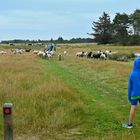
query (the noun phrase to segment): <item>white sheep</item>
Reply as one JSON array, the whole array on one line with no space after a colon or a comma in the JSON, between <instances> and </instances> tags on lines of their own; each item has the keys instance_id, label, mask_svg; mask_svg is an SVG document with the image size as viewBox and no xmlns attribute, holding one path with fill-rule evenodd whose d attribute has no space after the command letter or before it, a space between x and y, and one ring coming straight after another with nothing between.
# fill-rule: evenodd
<instances>
[{"instance_id":1,"label":"white sheep","mask_svg":"<svg viewBox=\"0 0 140 140\"><path fill-rule=\"evenodd\" d=\"M88 52L84 52L84 54L82 55L87 56L88 54Z\"/></svg>"},{"instance_id":2,"label":"white sheep","mask_svg":"<svg viewBox=\"0 0 140 140\"><path fill-rule=\"evenodd\" d=\"M19 53L20 54L21 54L26 50L22 49L17 49L19 48L15 49L11 49L11 51L15 54Z\"/></svg>"},{"instance_id":3,"label":"white sheep","mask_svg":"<svg viewBox=\"0 0 140 140\"><path fill-rule=\"evenodd\" d=\"M133 53L135 57L140 57L140 53Z\"/></svg>"},{"instance_id":4,"label":"white sheep","mask_svg":"<svg viewBox=\"0 0 140 140\"><path fill-rule=\"evenodd\" d=\"M37 55L41 57L44 57L46 55L43 51L39 51Z\"/></svg>"},{"instance_id":5,"label":"white sheep","mask_svg":"<svg viewBox=\"0 0 140 140\"><path fill-rule=\"evenodd\" d=\"M106 53L101 52L100 57L102 59L106 59L107 58L105 54Z\"/></svg>"},{"instance_id":6,"label":"white sheep","mask_svg":"<svg viewBox=\"0 0 140 140\"><path fill-rule=\"evenodd\" d=\"M34 50L33 53L34 54L38 54L40 52L38 50Z\"/></svg>"},{"instance_id":7,"label":"white sheep","mask_svg":"<svg viewBox=\"0 0 140 140\"><path fill-rule=\"evenodd\" d=\"M45 53L48 58L52 58L54 55L54 51L46 51Z\"/></svg>"},{"instance_id":8,"label":"white sheep","mask_svg":"<svg viewBox=\"0 0 140 140\"><path fill-rule=\"evenodd\" d=\"M67 51L64 51L64 55L67 55Z\"/></svg>"},{"instance_id":9,"label":"white sheep","mask_svg":"<svg viewBox=\"0 0 140 140\"><path fill-rule=\"evenodd\" d=\"M0 51L0 55L6 54L8 52L2 51Z\"/></svg>"},{"instance_id":10,"label":"white sheep","mask_svg":"<svg viewBox=\"0 0 140 140\"><path fill-rule=\"evenodd\" d=\"M83 57L84 56L84 52L77 52L76 55L78 57Z\"/></svg>"},{"instance_id":11,"label":"white sheep","mask_svg":"<svg viewBox=\"0 0 140 140\"><path fill-rule=\"evenodd\" d=\"M106 49L105 53L107 56L112 54L112 52L107 50Z\"/></svg>"}]
</instances>

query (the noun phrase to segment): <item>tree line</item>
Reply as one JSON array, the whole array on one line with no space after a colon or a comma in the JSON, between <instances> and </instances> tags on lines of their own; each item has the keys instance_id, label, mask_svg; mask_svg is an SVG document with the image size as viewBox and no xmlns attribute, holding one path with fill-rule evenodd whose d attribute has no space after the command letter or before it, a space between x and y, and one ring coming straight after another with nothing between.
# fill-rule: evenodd
<instances>
[{"instance_id":1,"label":"tree line","mask_svg":"<svg viewBox=\"0 0 140 140\"><path fill-rule=\"evenodd\" d=\"M140 45L140 9L136 9L133 13L129 15L125 13L116 13L116 14L113 20L111 22L110 18L109 14L108 14L104 12L103 13L101 17L99 17L98 21L93 21L92 26L92 30L93 32L89 34L95 39L93 40L99 44L113 44L130 45Z\"/></svg>"},{"instance_id":2,"label":"tree line","mask_svg":"<svg viewBox=\"0 0 140 140\"><path fill-rule=\"evenodd\" d=\"M63 43L61 44L66 43L92 43L93 41L93 39L89 38L73 38L69 40L64 39L61 37L57 37L59 38L55 40L51 38L50 40L39 40L41 39L35 40L25 40L19 39L9 40L5 40L1 41L1 44L9 44L22 43L27 44L42 43L50 43L59 44Z\"/></svg>"},{"instance_id":3,"label":"tree line","mask_svg":"<svg viewBox=\"0 0 140 140\"><path fill-rule=\"evenodd\" d=\"M120 13L116 13L116 14L113 20L111 21L109 14L108 14L105 12L104 11L101 17L99 17L98 21L93 21L92 26L92 33L87 33L91 36L88 38L73 38L68 40L61 37L57 37L59 38L55 40L52 38L49 40L39 40L41 39L35 40L24 40L20 39L8 40L4 40L0 42L0 43L4 44L17 43L26 43L30 44L37 43L53 43L57 44L66 43L90 43L95 42L99 44L109 44L128 45L140 45L140 9L136 9L132 14Z\"/></svg>"}]
</instances>

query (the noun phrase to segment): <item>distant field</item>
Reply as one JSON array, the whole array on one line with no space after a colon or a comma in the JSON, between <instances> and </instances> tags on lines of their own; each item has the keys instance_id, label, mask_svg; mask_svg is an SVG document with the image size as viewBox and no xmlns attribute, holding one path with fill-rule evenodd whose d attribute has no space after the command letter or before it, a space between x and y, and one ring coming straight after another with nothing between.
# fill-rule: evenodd
<instances>
[{"instance_id":1,"label":"distant field","mask_svg":"<svg viewBox=\"0 0 140 140\"><path fill-rule=\"evenodd\" d=\"M133 51L140 52L140 47L138 46L102 46L81 44L79 45L62 45L58 48L54 58L49 60L47 59L42 59L32 53L32 52L14 55L10 53L10 48L6 49L1 45L0 50L4 50L8 52L6 55L0 55L0 85L1 113L2 115L2 107L5 102L12 102L14 107L13 113L14 135L17 140L32 140L35 136L35 140L52 140L56 139L65 140L76 140L80 139L87 140L98 140L102 139L107 140L116 140L120 139L125 140L134 140L139 139L140 135L139 130L140 132L140 108L138 107L135 117L135 123L134 128L130 130L122 128L120 124L127 122L129 111L129 104L127 100L127 80L132 67L132 59L127 62L123 62L108 60L99 60L83 58L76 58L75 54L78 51L90 51L94 52L98 50L107 50L116 51L120 53L130 53ZM3 138L3 116L0 115L0 139ZM68 53L66 56L62 55L62 61L58 61L58 54L63 52L65 49Z\"/></svg>"}]
</instances>

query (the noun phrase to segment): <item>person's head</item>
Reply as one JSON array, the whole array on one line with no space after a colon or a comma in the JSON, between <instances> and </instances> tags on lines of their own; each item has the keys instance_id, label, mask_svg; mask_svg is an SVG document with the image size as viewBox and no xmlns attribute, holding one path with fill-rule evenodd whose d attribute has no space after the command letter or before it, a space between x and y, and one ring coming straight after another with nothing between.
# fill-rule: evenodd
<instances>
[{"instance_id":1,"label":"person's head","mask_svg":"<svg viewBox=\"0 0 140 140\"><path fill-rule=\"evenodd\" d=\"M134 59L133 70L136 71L140 71L140 57L138 57Z\"/></svg>"}]
</instances>

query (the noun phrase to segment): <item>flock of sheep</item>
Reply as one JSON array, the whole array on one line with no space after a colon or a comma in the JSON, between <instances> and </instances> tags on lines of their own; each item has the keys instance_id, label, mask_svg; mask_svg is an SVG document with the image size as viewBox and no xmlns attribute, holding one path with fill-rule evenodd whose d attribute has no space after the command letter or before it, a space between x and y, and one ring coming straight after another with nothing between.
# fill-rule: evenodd
<instances>
[{"instance_id":1,"label":"flock of sheep","mask_svg":"<svg viewBox=\"0 0 140 140\"><path fill-rule=\"evenodd\" d=\"M132 52L129 54L124 54L116 52L114 52L106 50L107 51L98 51L94 53L90 52L86 52L82 51L83 52L78 52L76 53L76 57L84 57L89 58L100 59L104 59L104 60L108 59L120 61L127 61L132 58L132 59L136 57L140 57L140 53Z\"/></svg>"},{"instance_id":2,"label":"flock of sheep","mask_svg":"<svg viewBox=\"0 0 140 140\"><path fill-rule=\"evenodd\" d=\"M11 49L11 53L14 54L22 54L26 52L32 52L32 54L36 54L38 56L46 58L49 57L47 58L52 58L54 55L54 51L48 51L34 50L28 49L18 48L14 48L16 49ZM0 55L5 55L8 53L5 51L0 51Z\"/></svg>"},{"instance_id":3,"label":"flock of sheep","mask_svg":"<svg viewBox=\"0 0 140 140\"><path fill-rule=\"evenodd\" d=\"M21 54L25 52L30 52L31 50L32 49L27 49L15 48L16 49L11 49L11 52L14 54ZM7 52L2 50L1 52L0 50L0 55L8 54L7 53Z\"/></svg>"},{"instance_id":4,"label":"flock of sheep","mask_svg":"<svg viewBox=\"0 0 140 140\"><path fill-rule=\"evenodd\" d=\"M32 50L30 49L26 49L18 48L14 48L16 49L11 49L11 52L14 54L19 54L17 53L21 54L25 52L30 52Z\"/></svg>"},{"instance_id":5,"label":"flock of sheep","mask_svg":"<svg viewBox=\"0 0 140 140\"><path fill-rule=\"evenodd\" d=\"M33 51L34 54L38 54L36 55L39 56L43 58L53 58L54 54L54 51Z\"/></svg>"},{"instance_id":6,"label":"flock of sheep","mask_svg":"<svg viewBox=\"0 0 140 140\"><path fill-rule=\"evenodd\" d=\"M108 50L104 51L100 51L102 50L95 52L86 52L82 51L80 52L76 52L76 57L82 57L91 58L98 59L102 59L106 60L106 59L111 57L115 54L118 55L118 52L113 52ZM53 58L55 54L55 51L51 50L51 51L45 49L43 50L33 50L29 49L15 48L16 49L11 49L11 52L14 54L21 54L25 52L32 52L32 54L36 54L38 56L42 58ZM58 55L58 59L61 60L63 55L65 56L67 55L67 51L62 52L64 53L59 53ZM133 54L132 52L133 57L140 57L140 54L138 53L133 52ZM5 51L0 51L0 55L4 55L8 53Z\"/></svg>"},{"instance_id":7,"label":"flock of sheep","mask_svg":"<svg viewBox=\"0 0 140 140\"><path fill-rule=\"evenodd\" d=\"M5 51L0 51L0 55L3 55L8 53Z\"/></svg>"},{"instance_id":8,"label":"flock of sheep","mask_svg":"<svg viewBox=\"0 0 140 140\"><path fill-rule=\"evenodd\" d=\"M91 58L100 59L98 58L103 59L108 59L106 58L113 54L116 54L118 52L112 52L107 50L105 51L100 51L102 50L95 52L97 53L87 52L82 52L84 51L80 52L77 52L76 55L78 57L84 57Z\"/></svg>"}]
</instances>

